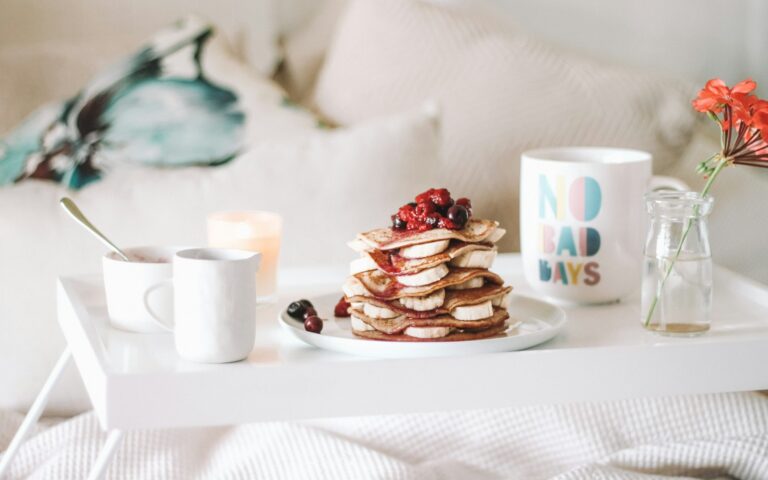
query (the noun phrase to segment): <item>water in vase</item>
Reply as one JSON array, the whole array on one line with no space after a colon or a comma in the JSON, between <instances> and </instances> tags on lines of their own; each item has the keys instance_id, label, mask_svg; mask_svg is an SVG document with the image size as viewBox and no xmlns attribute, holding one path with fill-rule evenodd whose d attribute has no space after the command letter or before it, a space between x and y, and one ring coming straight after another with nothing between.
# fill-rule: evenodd
<instances>
[{"instance_id":1,"label":"water in vase","mask_svg":"<svg viewBox=\"0 0 768 480\"><path fill-rule=\"evenodd\" d=\"M642 290L641 322L645 323L647 314L657 293L660 293L654 312L646 328L661 333L672 335L694 335L706 332L710 325L709 313L711 309L712 293L712 264L711 257L691 258L679 258L674 264L661 292L658 289L670 263L670 258L646 256L644 260L644 272Z\"/></svg>"}]
</instances>

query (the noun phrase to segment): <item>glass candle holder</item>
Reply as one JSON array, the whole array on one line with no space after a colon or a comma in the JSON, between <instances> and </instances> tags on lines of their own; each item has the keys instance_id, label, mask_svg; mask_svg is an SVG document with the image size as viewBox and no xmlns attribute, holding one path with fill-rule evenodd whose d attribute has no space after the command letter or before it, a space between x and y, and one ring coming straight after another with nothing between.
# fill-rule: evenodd
<instances>
[{"instance_id":1,"label":"glass candle holder","mask_svg":"<svg viewBox=\"0 0 768 480\"><path fill-rule=\"evenodd\" d=\"M261 302L273 300L276 296L277 286L277 270L282 230L282 217L276 213L264 211L229 211L210 214L207 219L208 241L210 247L242 249L261 253L261 262L256 281L256 294Z\"/></svg>"},{"instance_id":2,"label":"glass candle holder","mask_svg":"<svg viewBox=\"0 0 768 480\"><path fill-rule=\"evenodd\" d=\"M646 329L665 335L688 336L701 334L709 330L712 295L712 264L707 225L708 216L712 209L713 201L711 196L703 197L694 192L657 192L646 195L646 204L651 221L646 242L642 291L641 322Z\"/></svg>"}]
</instances>

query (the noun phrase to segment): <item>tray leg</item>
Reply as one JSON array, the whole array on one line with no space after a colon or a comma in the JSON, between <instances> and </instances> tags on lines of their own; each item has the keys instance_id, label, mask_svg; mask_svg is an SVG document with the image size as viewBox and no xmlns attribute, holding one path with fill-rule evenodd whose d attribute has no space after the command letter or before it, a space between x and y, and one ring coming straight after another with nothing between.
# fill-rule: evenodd
<instances>
[{"instance_id":1,"label":"tray leg","mask_svg":"<svg viewBox=\"0 0 768 480\"><path fill-rule=\"evenodd\" d=\"M102 480L107 471L109 465L121 441L124 434L121 430L114 429L109 432L107 439L98 456L92 468L88 477L88 480Z\"/></svg>"},{"instance_id":2,"label":"tray leg","mask_svg":"<svg viewBox=\"0 0 768 480\"><path fill-rule=\"evenodd\" d=\"M66 347L62 353L41 390L24 419L22 423L0 461L0 478L2 478L19 449L26 439L39 419L47 404L52 390L58 381L64 369L71 359L71 353L69 347Z\"/></svg>"}]
</instances>

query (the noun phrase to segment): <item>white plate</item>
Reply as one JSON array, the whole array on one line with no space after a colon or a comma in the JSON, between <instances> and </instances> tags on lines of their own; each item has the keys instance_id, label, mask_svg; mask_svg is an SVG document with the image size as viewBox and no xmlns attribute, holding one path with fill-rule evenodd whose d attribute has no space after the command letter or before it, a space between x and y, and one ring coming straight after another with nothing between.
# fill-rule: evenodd
<instances>
[{"instance_id":1,"label":"white plate","mask_svg":"<svg viewBox=\"0 0 768 480\"><path fill-rule=\"evenodd\" d=\"M517 328L508 329L503 336L477 340L438 342L391 342L365 339L354 335L351 330L349 318L337 318L333 316L334 307L340 298L337 293L310 299L321 318L325 319L324 325L321 335L305 331L303 323L288 316L284 309L280 316L280 323L285 330L305 343L327 350L356 355L381 358L400 358L452 356L511 351L526 349L550 340L562 329L566 322L566 314L562 309L549 303L529 297L511 294L509 312L511 325L518 324Z\"/></svg>"}]
</instances>

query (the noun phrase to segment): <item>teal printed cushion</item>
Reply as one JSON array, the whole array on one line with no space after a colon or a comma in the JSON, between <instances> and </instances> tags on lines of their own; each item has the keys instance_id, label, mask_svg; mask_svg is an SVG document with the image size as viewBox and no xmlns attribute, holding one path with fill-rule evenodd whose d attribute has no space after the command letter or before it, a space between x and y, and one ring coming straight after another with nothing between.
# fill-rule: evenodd
<instances>
[{"instance_id":1,"label":"teal printed cushion","mask_svg":"<svg viewBox=\"0 0 768 480\"><path fill-rule=\"evenodd\" d=\"M146 46L133 55L97 76L77 95L65 101L45 106L34 112L0 142L0 186L32 178L55 181L71 189L78 189L101 178L112 164L125 163L164 167L220 165L231 160L244 148L246 114L236 91L211 80L205 69L206 46L213 33L213 27L194 18L188 18L161 32Z\"/></svg>"}]
</instances>

